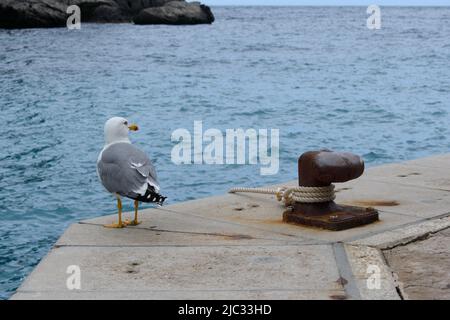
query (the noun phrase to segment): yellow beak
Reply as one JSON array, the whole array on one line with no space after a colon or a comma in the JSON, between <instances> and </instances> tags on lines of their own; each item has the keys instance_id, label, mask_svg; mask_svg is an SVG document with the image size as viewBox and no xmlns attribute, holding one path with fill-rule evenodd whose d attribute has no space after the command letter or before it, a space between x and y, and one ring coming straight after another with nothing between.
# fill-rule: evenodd
<instances>
[{"instance_id":1,"label":"yellow beak","mask_svg":"<svg viewBox=\"0 0 450 320\"><path fill-rule=\"evenodd\" d=\"M135 131L139 130L138 126L135 124L132 124L129 126L128 127L130 131Z\"/></svg>"}]
</instances>

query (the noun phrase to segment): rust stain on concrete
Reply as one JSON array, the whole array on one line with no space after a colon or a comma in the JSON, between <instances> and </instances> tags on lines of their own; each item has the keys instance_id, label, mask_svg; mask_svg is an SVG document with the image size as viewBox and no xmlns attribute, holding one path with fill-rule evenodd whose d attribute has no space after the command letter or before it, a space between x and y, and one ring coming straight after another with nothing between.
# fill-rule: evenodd
<instances>
[{"instance_id":1,"label":"rust stain on concrete","mask_svg":"<svg viewBox=\"0 0 450 320\"><path fill-rule=\"evenodd\" d=\"M401 204L398 201L394 200L373 200L367 199L369 200L354 200L348 203L351 204L359 206L371 207L382 206L397 206Z\"/></svg>"}]
</instances>

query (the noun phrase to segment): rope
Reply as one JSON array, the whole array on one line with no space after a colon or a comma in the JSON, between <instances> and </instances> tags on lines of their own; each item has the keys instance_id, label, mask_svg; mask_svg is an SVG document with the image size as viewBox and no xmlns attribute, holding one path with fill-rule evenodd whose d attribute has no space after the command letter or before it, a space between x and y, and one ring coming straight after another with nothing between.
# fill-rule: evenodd
<instances>
[{"instance_id":1,"label":"rope","mask_svg":"<svg viewBox=\"0 0 450 320\"><path fill-rule=\"evenodd\" d=\"M320 187L305 187L301 186L293 187L283 187L275 189L265 188L254 188L236 187L229 190L229 193L248 193L269 194L275 194L278 201L284 201L286 206L290 206L296 202L303 203L319 203L331 201L335 199L334 185L332 183L330 186Z\"/></svg>"}]
</instances>

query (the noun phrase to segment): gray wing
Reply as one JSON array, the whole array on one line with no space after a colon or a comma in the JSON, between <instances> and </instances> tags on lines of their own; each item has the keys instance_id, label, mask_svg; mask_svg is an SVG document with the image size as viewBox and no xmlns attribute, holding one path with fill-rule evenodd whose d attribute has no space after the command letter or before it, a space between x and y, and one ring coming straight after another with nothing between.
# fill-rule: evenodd
<instances>
[{"instance_id":1,"label":"gray wing","mask_svg":"<svg viewBox=\"0 0 450 320\"><path fill-rule=\"evenodd\" d=\"M107 190L112 193L117 193L122 196L135 197L138 195L144 195L148 188L148 184L154 187L156 192L159 192L159 185L155 169L148 156L143 152L129 143L117 143L110 146L104 150L97 164L98 173L102 183Z\"/></svg>"}]
</instances>

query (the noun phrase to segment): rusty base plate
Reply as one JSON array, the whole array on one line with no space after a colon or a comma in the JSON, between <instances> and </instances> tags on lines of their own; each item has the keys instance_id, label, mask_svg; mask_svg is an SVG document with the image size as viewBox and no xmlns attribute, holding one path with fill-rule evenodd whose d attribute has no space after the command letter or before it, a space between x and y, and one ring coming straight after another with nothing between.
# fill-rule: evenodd
<instances>
[{"instance_id":1,"label":"rusty base plate","mask_svg":"<svg viewBox=\"0 0 450 320\"><path fill-rule=\"evenodd\" d=\"M335 231L343 230L371 223L378 220L378 211L373 208L365 208L343 205L335 205L334 209L322 214L307 214L300 208L296 207L291 211L285 211L283 214L283 222L312 226Z\"/></svg>"}]
</instances>

